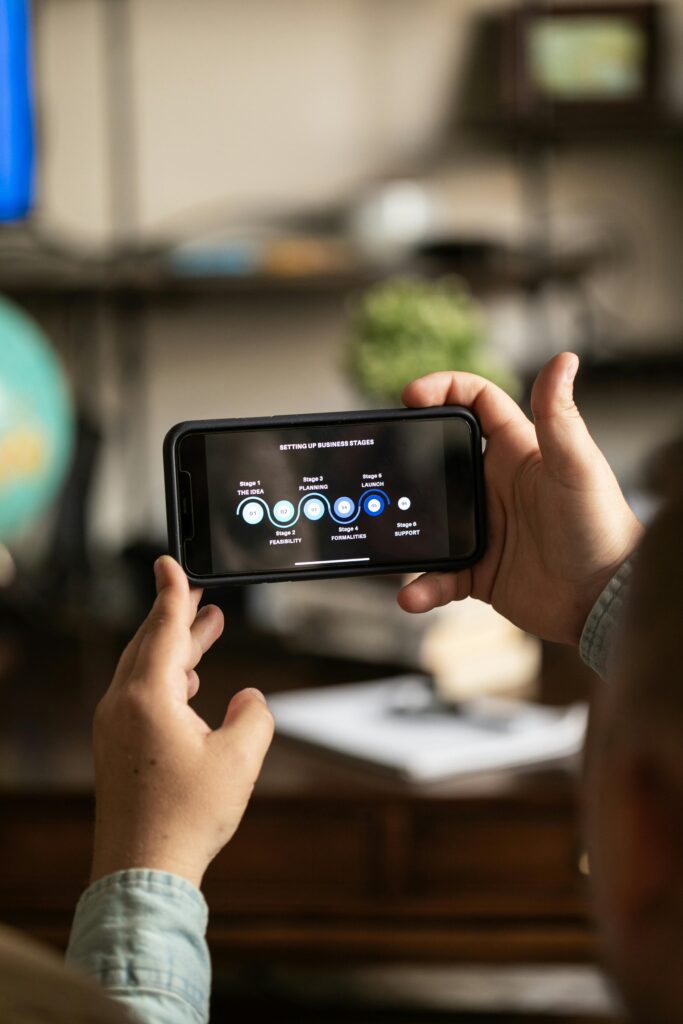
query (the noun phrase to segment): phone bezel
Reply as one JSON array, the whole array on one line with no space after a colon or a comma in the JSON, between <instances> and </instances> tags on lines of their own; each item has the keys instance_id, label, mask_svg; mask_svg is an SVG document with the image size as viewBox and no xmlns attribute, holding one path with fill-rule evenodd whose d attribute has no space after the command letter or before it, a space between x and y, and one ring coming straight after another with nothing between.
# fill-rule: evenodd
<instances>
[{"instance_id":1,"label":"phone bezel","mask_svg":"<svg viewBox=\"0 0 683 1024\"><path fill-rule=\"evenodd\" d=\"M414 409L393 409L241 418L184 421L172 426L164 439L163 452L169 552L182 566L192 584L203 587L222 585L289 581L373 575L388 575L427 571L458 571L480 561L486 546L486 523L483 469L482 436L479 421L469 408L453 405ZM377 566L328 568L287 571L201 575L192 572L185 563L179 495L179 469L177 452L180 441L190 433L207 433L230 430L266 429L302 425L333 425L360 422L383 422L396 420L462 417L469 423L472 441L474 487L475 547L471 555L463 559L448 559L435 562L399 562Z\"/></svg>"}]
</instances>

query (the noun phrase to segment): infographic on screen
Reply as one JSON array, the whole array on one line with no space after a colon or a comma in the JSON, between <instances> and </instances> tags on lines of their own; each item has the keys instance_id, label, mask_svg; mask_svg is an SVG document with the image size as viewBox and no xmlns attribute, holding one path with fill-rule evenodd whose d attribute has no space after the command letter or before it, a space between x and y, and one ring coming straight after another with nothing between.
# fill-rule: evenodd
<instances>
[{"instance_id":1,"label":"infographic on screen","mask_svg":"<svg viewBox=\"0 0 683 1024\"><path fill-rule=\"evenodd\" d=\"M457 513L449 513L447 473L462 473L464 491L468 489L470 436L468 423L454 418L449 422L430 420L302 425L263 429L213 432L205 435L206 469L212 568L213 573L252 573L387 565L467 556L475 540L471 494L464 494ZM454 537L461 550L453 552Z\"/></svg>"}]
</instances>

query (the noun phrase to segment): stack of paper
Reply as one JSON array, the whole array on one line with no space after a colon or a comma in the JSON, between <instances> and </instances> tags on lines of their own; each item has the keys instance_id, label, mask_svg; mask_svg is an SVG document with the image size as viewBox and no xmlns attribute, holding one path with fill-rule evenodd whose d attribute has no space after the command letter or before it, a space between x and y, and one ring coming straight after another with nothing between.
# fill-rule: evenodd
<instances>
[{"instance_id":1,"label":"stack of paper","mask_svg":"<svg viewBox=\"0 0 683 1024\"><path fill-rule=\"evenodd\" d=\"M409 780L432 781L453 776L548 762L568 757L580 751L585 733L587 710L583 704L560 710L528 703L489 698L470 700L454 708L442 705L435 699L429 681L422 676L402 676L373 682L286 692L268 697L278 733L387 770Z\"/></svg>"}]
</instances>

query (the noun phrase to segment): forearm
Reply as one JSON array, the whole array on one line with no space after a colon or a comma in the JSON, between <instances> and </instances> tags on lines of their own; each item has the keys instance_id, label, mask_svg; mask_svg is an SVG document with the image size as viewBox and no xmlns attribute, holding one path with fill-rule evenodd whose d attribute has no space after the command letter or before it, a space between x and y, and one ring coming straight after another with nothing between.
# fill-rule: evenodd
<instances>
[{"instance_id":1,"label":"forearm","mask_svg":"<svg viewBox=\"0 0 683 1024\"><path fill-rule=\"evenodd\" d=\"M166 872L143 869L133 869L109 875L96 882L83 894L77 906L66 956L68 963L95 979L111 997L126 1005L132 1015L145 1024L204 1024L207 1020L211 976L210 961L205 939L208 911L201 893L186 880Z\"/></svg>"},{"instance_id":2,"label":"forearm","mask_svg":"<svg viewBox=\"0 0 683 1024\"><path fill-rule=\"evenodd\" d=\"M585 623L580 640L580 652L582 660L603 678L607 675L614 651L614 642L623 613L623 608L628 590L632 569L631 563L628 559L622 565L599 596Z\"/></svg>"}]
</instances>

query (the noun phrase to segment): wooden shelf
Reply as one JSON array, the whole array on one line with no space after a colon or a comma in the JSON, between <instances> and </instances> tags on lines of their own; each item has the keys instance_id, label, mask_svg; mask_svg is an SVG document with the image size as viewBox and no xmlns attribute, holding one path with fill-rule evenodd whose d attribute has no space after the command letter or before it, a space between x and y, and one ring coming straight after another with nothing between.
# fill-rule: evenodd
<instances>
[{"instance_id":1,"label":"wooden shelf","mask_svg":"<svg viewBox=\"0 0 683 1024\"><path fill-rule=\"evenodd\" d=\"M233 275L181 274L166 266L116 262L92 262L64 261L62 265L13 268L6 265L0 269L0 290L15 295L58 295L107 297L221 294L239 295L286 294L304 295L308 293L342 292L366 287L385 276L382 272L365 269L331 273L292 275L252 274L241 276Z\"/></svg>"},{"instance_id":2,"label":"wooden shelf","mask_svg":"<svg viewBox=\"0 0 683 1024\"><path fill-rule=\"evenodd\" d=\"M190 274L177 271L168 260L140 258L91 260L66 256L62 259L45 259L38 255L13 261L10 255L0 260L0 291L17 296L57 296L117 298L226 295L251 297L268 296L339 294L362 290L384 279L402 274L414 274L428 276L456 275L466 280L475 291L485 293L503 289L533 292L551 281L571 282L580 278L603 255L597 252L553 254L544 257L521 250L515 251L489 246L475 253L466 245L438 241L417 252L410 262L381 266L363 264L344 270L317 273L291 274L258 273L241 275L220 274Z\"/></svg>"}]
</instances>

